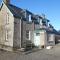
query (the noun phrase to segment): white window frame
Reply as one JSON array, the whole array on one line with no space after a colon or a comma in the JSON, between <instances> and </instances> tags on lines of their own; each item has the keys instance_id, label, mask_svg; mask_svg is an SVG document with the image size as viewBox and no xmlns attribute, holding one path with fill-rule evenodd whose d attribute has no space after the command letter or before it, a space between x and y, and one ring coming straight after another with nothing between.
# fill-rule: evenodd
<instances>
[{"instance_id":1,"label":"white window frame","mask_svg":"<svg viewBox=\"0 0 60 60\"><path fill-rule=\"evenodd\" d=\"M6 18L6 24L9 24L9 13L7 13Z\"/></svg>"},{"instance_id":2,"label":"white window frame","mask_svg":"<svg viewBox=\"0 0 60 60\"><path fill-rule=\"evenodd\" d=\"M29 15L29 22L32 22L31 15Z\"/></svg>"},{"instance_id":3,"label":"white window frame","mask_svg":"<svg viewBox=\"0 0 60 60\"><path fill-rule=\"evenodd\" d=\"M9 37L8 32L10 31L6 30L5 36L5 40L8 41Z\"/></svg>"}]
</instances>

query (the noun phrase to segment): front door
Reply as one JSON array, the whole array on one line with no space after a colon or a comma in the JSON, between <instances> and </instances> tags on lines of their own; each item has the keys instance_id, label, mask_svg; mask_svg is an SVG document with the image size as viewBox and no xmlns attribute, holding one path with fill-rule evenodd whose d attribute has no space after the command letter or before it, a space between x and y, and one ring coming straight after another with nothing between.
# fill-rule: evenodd
<instances>
[{"instance_id":1,"label":"front door","mask_svg":"<svg viewBox=\"0 0 60 60\"><path fill-rule=\"evenodd\" d=\"M34 45L38 47L40 46L40 33L34 33Z\"/></svg>"}]
</instances>

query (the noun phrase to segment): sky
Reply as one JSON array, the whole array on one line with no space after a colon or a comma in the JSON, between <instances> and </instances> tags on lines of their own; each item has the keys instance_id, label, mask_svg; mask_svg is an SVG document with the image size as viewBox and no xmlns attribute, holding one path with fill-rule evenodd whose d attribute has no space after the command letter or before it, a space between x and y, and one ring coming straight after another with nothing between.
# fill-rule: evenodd
<instances>
[{"instance_id":1,"label":"sky","mask_svg":"<svg viewBox=\"0 0 60 60\"><path fill-rule=\"evenodd\" d=\"M49 19L51 24L53 25L56 30L60 30L60 0L11 0L11 4L16 5L18 7L25 9L27 9L35 14L40 14L38 15L44 14L47 16L45 17ZM0 0L0 5L1 3L1 1L3 0Z\"/></svg>"}]
</instances>

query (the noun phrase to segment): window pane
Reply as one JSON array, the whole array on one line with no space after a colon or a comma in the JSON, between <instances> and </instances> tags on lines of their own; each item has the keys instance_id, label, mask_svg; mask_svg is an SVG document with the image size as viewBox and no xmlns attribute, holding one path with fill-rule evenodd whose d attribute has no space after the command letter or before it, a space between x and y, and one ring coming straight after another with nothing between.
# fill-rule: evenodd
<instances>
[{"instance_id":1,"label":"window pane","mask_svg":"<svg viewBox=\"0 0 60 60\"><path fill-rule=\"evenodd\" d=\"M26 38L29 39L29 31L26 31Z\"/></svg>"},{"instance_id":2,"label":"window pane","mask_svg":"<svg viewBox=\"0 0 60 60\"><path fill-rule=\"evenodd\" d=\"M26 37L29 41L30 39L30 31L26 31Z\"/></svg>"}]
</instances>

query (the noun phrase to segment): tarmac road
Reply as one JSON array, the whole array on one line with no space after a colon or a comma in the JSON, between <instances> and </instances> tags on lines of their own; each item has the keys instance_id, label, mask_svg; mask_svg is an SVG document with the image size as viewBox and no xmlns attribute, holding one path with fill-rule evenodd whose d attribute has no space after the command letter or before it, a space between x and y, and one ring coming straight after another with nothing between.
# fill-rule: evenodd
<instances>
[{"instance_id":1,"label":"tarmac road","mask_svg":"<svg viewBox=\"0 0 60 60\"><path fill-rule=\"evenodd\" d=\"M53 46L55 47L49 50L45 49L34 52L29 53L27 54L23 54L25 53L21 54L20 52L15 52L17 53L13 52L1 51L0 52L0 60L60 60L60 45L55 45L57 46Z\"/></svg>"}]
</instances>

